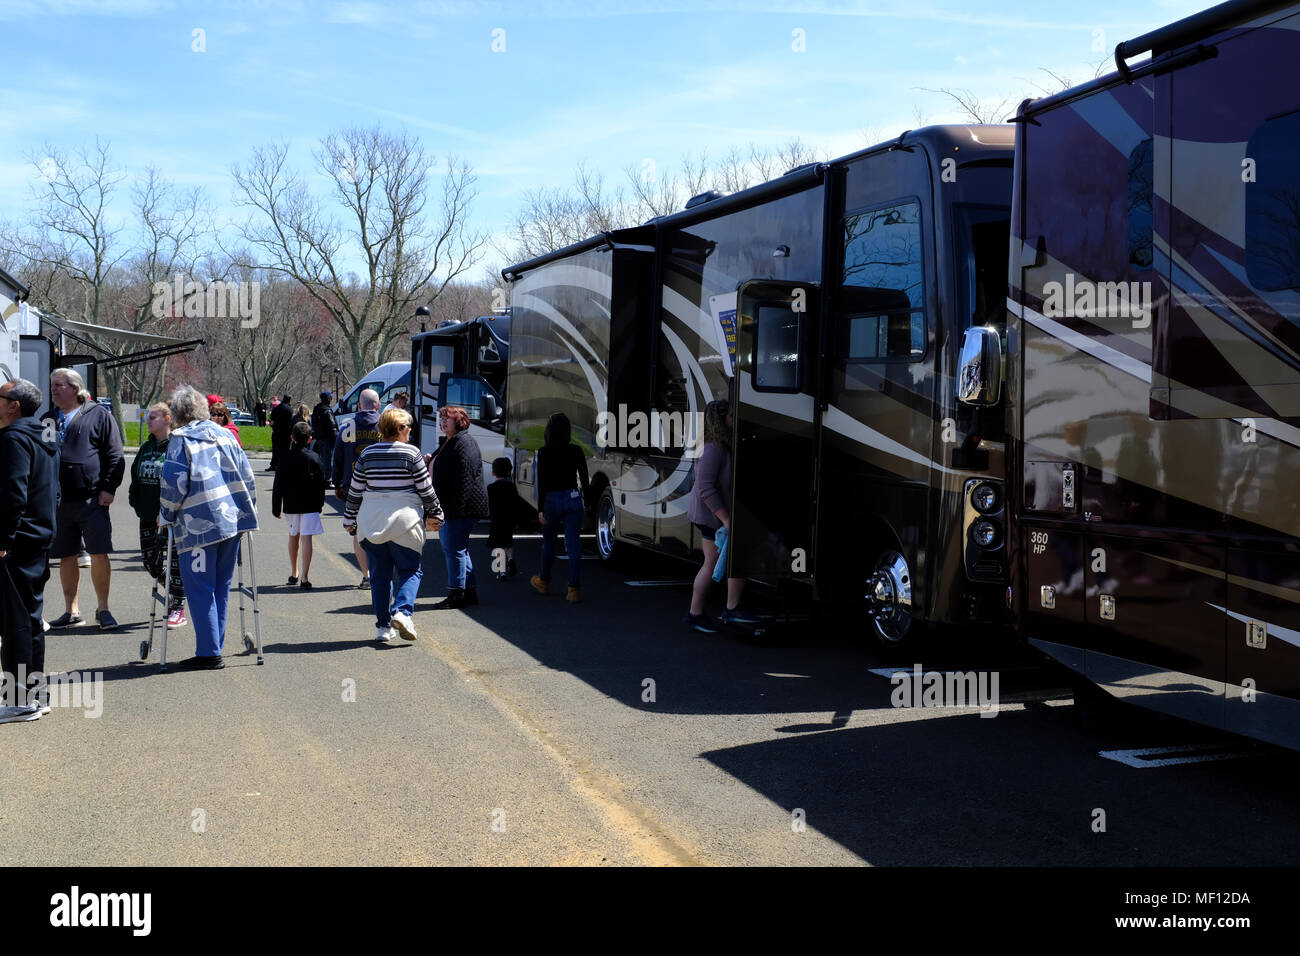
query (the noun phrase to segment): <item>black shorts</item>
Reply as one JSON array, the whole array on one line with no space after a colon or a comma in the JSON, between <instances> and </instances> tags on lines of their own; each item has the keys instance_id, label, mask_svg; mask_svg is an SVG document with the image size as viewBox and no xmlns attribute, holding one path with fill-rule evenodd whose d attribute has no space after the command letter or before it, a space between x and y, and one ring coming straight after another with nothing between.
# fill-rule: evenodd
<instances>
[{"instance_id":1,"label":"black shorts","mask_svg":"<svg viewBox=\"0 0 1300 956\"><path fill-rule=\"evenodd\" d=\"M718 529L706 527L706 526L696 522L693 522L694 526L699 530L703 538L711 541L715 540L716 532Z\"/></svg>"},{"instance_id":2,"label":"black shorts","mask_svg":"<svg viewBox=\"0 0 1300 956\"><path fill-rule=\"evenodd\" d=\"M91 555L106 554L112 552L111 525L108 507L99 505L97 496L86 500L61 502L56 513L56 532L50 553L52 558L62 558L76 555L84 548Z\"/></svg>"}]
</instances>

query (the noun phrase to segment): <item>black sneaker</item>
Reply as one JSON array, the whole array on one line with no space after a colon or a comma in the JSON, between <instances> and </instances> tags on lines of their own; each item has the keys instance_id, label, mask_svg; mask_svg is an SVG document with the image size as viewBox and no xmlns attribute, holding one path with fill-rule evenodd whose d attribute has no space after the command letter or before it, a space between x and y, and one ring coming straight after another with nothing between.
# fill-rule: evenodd
<instances>
[{"instance_id":1,"label":"black sneaker","mask_svg":"<svg viewBox=\"0 0 1300 956\"><path fill-rule=\"evenodd\" d=\"M369 576L363 577L358 586L358 589L365 590L371 590L371 580Z\"/></svg>"},{"instance_id":2,"label":"black sneaker","mask_svg":"<svg viewBox=\"0 0 1300 956\"><path fill-rule=\"evenodd\" d=\"M287 586L295 586L299 584L299 578L296 576L290 576L287 580Z\"/></svg>"},{"instance_id":3,"label":"black sneaker","mask_svg":"<svg viewBox=\"0 0 1300 956\"><path fill-rule=\"evenodd\" d=\"M704 633L718 633L718 627L705 614L695 615L688 613L683 617L683 623L691 629L697 631Z\"/></svg>"},{"instance_id":4,"label":"black sneaker","mask_svg":"<svg viewBox=\"0 0 1300 956\"><path fill-rule=\"evenodd\" d=\"M65 613L49 623L50 628L62 628L77 625L83 623L83 618L77 614Z\"/></svg>"},{"instance_id":5,"label":"black sneaker","mask_svg":"<svg viewBox=\"0 0 1300 956\"><path fill-rule=\"evenodd\" d=\"M102 630L116 629L119 625L109 610L96 611L96 618L99 628Z\"/></svg>"},{"instance_id":6,"label":"black sneaker","mask_svg":"<svg viewBox=\"0 0 1300 956\"><path fill-rule=\"evenodd\" d=\"M310 590L314 587L308 580L304 579L300 582L300 588L304 590Z\"/></svg>"},{"instance_id":7,"label":"black sneaker","mask_svg":"<svg viewBox=\"0 0 1300 956\"><path fill-rule=\"evenodd\" d=\"M476 587L465 588L464 597L464 602L465 606L474 606L479 604L477 589Z\"/></svg>"},{"instance_id":8,"label":"black sneaker","mask_svg":"<svg viewBox=\"0 0 1300 956\"><path fill-rule=\"evenodd\" d=\"M517 566L515 560L512 559L508 561L505 576L510 577L516 576L518 572Z\"/></svg>"},{"instance_id":9,"label":"black sneaker","mask_svg":"<svg viewBox=\"0 0 1300 956\"><path fill-rule=\"evenodd\" d=\"M719 618L719 622L724 624L745 625L755 625L763 622L766 618L740 609L739 607L734 609L726 609Z\"/></svg>"},{"instance_id":10,"label":"black sneaker","mask_svg":"<svg viewBox=\"0 0 1300 956\"><path fill-rule=\"evenodd\" d=\"M197 656L185 659L179 662L176 666L181 669L187 669L191 670L200 669L221 669L225 667L224 658L220 655L214 656Z\"/></svg>"}]
</instances>

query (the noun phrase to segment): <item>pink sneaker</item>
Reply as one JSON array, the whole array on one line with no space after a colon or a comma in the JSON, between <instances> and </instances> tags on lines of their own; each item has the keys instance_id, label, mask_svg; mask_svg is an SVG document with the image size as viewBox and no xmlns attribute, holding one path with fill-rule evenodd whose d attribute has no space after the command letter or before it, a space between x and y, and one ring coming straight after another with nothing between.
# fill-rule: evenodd
<instances>
[{"instance_id":1,"label":"pink sneaker","mask_svg":"<svg viewBox=\"0 0 1300 956\"><path fill-rule=\"evenodd\" d=\"M169 614L166 625L168 629L176 629L187 625L187 619L183 607L178 607Z\"/></svg>"}]
</instances>

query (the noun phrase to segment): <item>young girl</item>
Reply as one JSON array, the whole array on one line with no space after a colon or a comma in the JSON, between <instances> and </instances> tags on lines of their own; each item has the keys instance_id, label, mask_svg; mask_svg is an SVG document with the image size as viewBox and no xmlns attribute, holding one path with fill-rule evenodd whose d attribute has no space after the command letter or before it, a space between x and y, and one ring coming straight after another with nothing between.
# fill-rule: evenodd
<instances>
[{"instance_id":1,"label":"young girl","mask_svg":"<svg viewBox=\"0 0 1300 956\"><path fill-rule=\"evenodd\" d=\"M280 519L282 506L288 523L289 537L288 549L291 573L286 583L310 590L309 570L312 557L312 536L324 533L321 515L324 503L326 484L323 466L317 455L308 448L312 435L311 425L302 421L295 423L291 431L291 447L277 470L273 484L272 513ZM300 546L302 557L301 581L298 573Z\"/></svg>"},{"instance_id":2,"label":"young girl","mask_svg":"<svg viewBox=\"0 0 1300 956\"><path fill-rule=\"evenodd\" d=\"M158 525L160 505L160 481L170 439L171 419L169 406L161 402L150 405L147 415L148 438L137 454L131 469L131 480L128 491L128 501L137 514L140 524L139 530L142 558L147 571L161 584L165 582L167 535ZM172 549L167 628L172 629L186 625L184 606L184 593L177 550Z\"/></svg>"},{"instance_id":3,"label":"young girl","mask_svg":"<svg viewBox=\"0 0 1300 956\"><path fill-rule=\"evenodd\" d=\"M695 474L688 505L688 517L701 532L704 561L695 578L690 605L684 623L693 630L713 634L719 628L704 615L704 606L719 553L715 541L717 529L725 527L730 535L732 474L731 427L734 423L727 400L717 400L706 405L704 423L704 448L694 466ZM755 619L738 609L744 586L744 579L728 578L726 608L720 623L751 623Z\"/></svg>"}]
</instances>

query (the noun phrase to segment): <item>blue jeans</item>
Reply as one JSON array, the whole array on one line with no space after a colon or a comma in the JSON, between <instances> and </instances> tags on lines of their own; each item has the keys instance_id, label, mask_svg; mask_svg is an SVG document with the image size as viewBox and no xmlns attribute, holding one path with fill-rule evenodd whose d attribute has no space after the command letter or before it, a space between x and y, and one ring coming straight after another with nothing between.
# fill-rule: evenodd
<instances>
[{"instance_id":1,"label":"blue jeans","mask_svg":"<svg viewBox=\"0 0 1300 956\"><path fill-rule=\"evenodd\" d=\"M392 612L400 612L412 615L422 576L421 553L391 542L378 543L362 540L362 546L370 561L372 605L376 615L376 625L381 628L386 627L390 624ZM390 587L392 606L390 612Z\"/></svg>"},{"instance_id":2,"label":"blue jeans","mask_svg":"<svg viewBox=\"0 0 1300 956\"><path fill-rule=\"evenodd\" d=\"M479 520L475 518L445 519L439 533L439 539L445 558L449 589L457 589L476 588L476 578L468 548L472 530Z\"/></svg>"},{"instance_id":3,"label":"blue jeans","mask_svg":"<svg viewBox=\"0 0 1300 956\"><path fill-rule=\"evenodd\" d=\"M542 527L542 545L541 549L542 565L540 577L549 582L556 553L556 539L562 527L569 567L569 586L580 587L581 559L581 532L584 510L581 498L576 492L548 492L542 509L546 520Z\"/></svg>"},{"instance_id":4,"label":"blue jeans","mask_svg":"<svg viewBox=\"0 0 1300 956\"><path fill-rule=\"evenodd\" d=\"M236 536L206 547L179 551L179 561L185 596L189 602L190 619L195 629L197 657L213 657L222 655L230 592L241 535Z\"/></svg>"}]
</instances>

